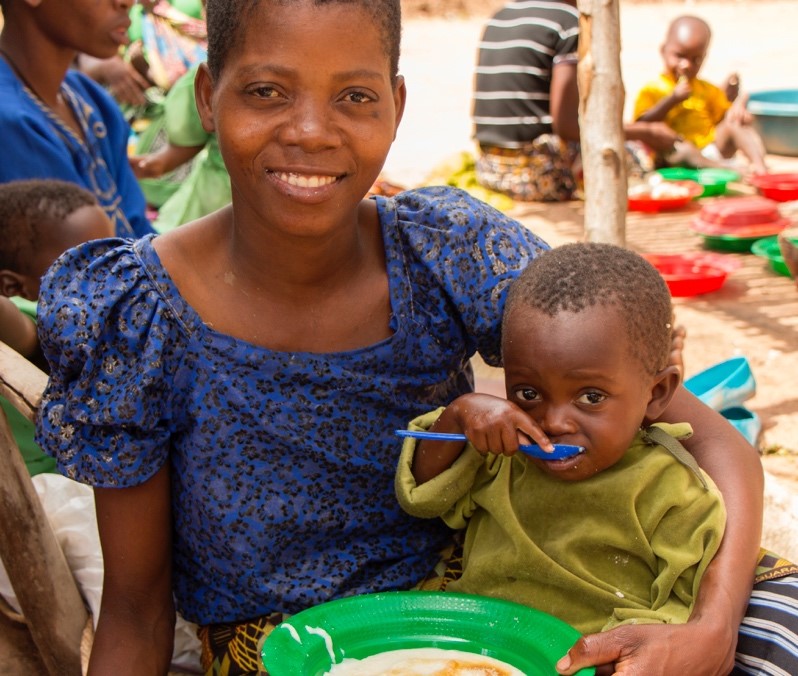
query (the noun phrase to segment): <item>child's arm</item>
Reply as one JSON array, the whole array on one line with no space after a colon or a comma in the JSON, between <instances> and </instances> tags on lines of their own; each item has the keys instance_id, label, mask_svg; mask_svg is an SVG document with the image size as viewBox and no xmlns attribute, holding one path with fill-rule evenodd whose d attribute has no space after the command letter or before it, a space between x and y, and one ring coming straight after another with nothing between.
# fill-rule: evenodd
<instances>
[{"instance_id":1,"label":"child's arm","mask_svg":"<svg viewBox=\"0 0 798 676\"><path fill-rule=\"evenodd\" d=\"M175 169L193 158L206 146L202 145L194 146L180 146L169 143L156 152L138 156L131 156L129 160L134 173L138 179L147 178L156 178Z\"/></svg>"},{"instance_id":2,"label":"child's arm","mask_svg":"<svg viewBox=\"0 0 798 676\"><path fill-rule=\"evenodd\" d=\"M0 341L6 344L20 354L29 359L33 358L38 353L39 345L35 321L17 308L7 297L0 296Z\"/></svg>"},{"instance_id":3,"label":"child's arm","mask_svg":"<svg viewBox=\"0 0 798 676\"><path fill-rule=\"evenodd\" d=\"M646 121L651 122L664 120L668 113L672 108L688 98L692 93L692 88L688 79L683 77L679 79L673 91L669 95L664 97L643 111L636 114L636 121Z\"/></svg>"},{"instance_id":4,"label":"child's arm","mask_svg":"<svg viewBox=\"0 0 798 676\"><path fill-rule=\"evenodd\" d=\"M547 450L553 450L551 443L538 425L516 405L504 399L487 394L471 393L459 397L445 409L429 431L464 434L476 449L484 455L489 452L511 456L517 451L520 443L529 443L525 436L533 440ZM463 451L466 443L457 441L439 441L421 440L417 445L412 466L412 473L418 485L428 481L448 469Z\"/></svg>"}]
</instances>

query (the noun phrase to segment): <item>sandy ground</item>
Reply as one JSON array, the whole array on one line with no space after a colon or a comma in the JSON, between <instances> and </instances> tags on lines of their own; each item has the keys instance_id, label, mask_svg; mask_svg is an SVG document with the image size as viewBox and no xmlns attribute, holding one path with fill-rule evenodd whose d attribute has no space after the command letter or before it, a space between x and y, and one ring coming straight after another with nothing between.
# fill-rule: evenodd
<instances>
[{"instance_id":1,"label":"sandy ground","mask_svg":"<svg viewBox=\"0 0 798 676\"><path fill-rule=\"evenodd\" d=\"M689 329L685 355L687 376L739 353L750 359L759 390L748 406L762 417L763 433L760 442L766 472L767 508L764 542L794 558L798 555L798 395L791 374L798 373L798 292L789 279L772 274L752 256L742 256L747 265L730 279L720 292L697 298L676 300L677 319ZM385 177L407 187L421 185L435 167L473 148L469 113L474 60L482 26L496 2L486 2L480 11L475 3L459 3L473 14L458 18L455 7L448 18L419 18L416 11L405 22L401 69L407 80L408 100L404 119L385 167ZM713 41L701 76L718 82L731 72L739 73L744 91L798 87L798 76L793 68L798 52L793 31L798 22L798 3L793 0L744 0L720 2L640 2L621 0L621 66L627 93L625 112L628 119L633 99L642 84L661 70L659 46L669 20L686 12L705 18L713 28ZM531 205L517 209L514 215L553 244L582 238L581 206L572 204L555 206ZM662 226L630 214L627 233L630 245L641 250L680 250L696 246L683 231L659 240L649 230ZM798 158L770 157L772 169L798 171ZM783 214L798 220L798 203L784 204ZM497 377L497 373L488 371L484 377Z\"/></svg>"}]
</instances>

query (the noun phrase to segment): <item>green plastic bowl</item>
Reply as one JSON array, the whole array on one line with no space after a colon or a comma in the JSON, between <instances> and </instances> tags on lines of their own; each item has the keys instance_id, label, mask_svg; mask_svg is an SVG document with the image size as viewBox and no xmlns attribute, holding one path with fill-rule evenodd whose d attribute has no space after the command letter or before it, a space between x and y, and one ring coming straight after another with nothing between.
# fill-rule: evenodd
<instances>
[{"instance_id":1,"label":"green plastic bowl","mask_svg":"<svg viewBox=\"0 0 798 676\"><path fill-rule=\"evenodd\" d=\"M786 265L780 249L777 236L773 236L758 240L752 245L751 250L752 253L767 260L771 266L772 270L779 274L786 276L791 277L789 270ZM790 238L790 240L798 245L798 238Z\"/></svg>"},{"instance_id":2,"label":"green plastic bowl","mask_svg":"<svg viewBox=\"0 0 798 676\"><path fill-rule=\"evenodd\" d=\"M316 606L296 614L275 628L265 641L261 653L263 663L271 676L320 676L345 657L361 659L387 651L427 647L458 650L484 655L506 662L529 676L556 676L555 664L581 636L575 629L551 615L516 603L487 597L453 593L408 591L376 593L344 598ZM579 676L594 674L595 669L580 669Z\"/></svg>"},{"instance_id":3,"label":"green plastic bowl","mask_svg":"<svg viewBox=\"0 0 798 676\"><path fill-rule=\"evenodd\" d=\"M676 181L681 180L689 180L697 182L704 188L700 197L705 197L721 195L726 192L727 184L740 179L740 175L736 172L728 169L718 168L711 168L699 169L684 167L670 167L656 170L666 180Z\"/></svg>"}]
</instances>

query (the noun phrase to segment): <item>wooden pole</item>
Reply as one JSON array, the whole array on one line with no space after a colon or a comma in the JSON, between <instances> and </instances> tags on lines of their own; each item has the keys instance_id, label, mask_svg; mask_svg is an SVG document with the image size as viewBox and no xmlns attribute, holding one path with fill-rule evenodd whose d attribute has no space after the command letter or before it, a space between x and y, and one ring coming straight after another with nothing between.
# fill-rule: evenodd
<instances>
[{"instance_id":1,"label":"wooden pole","mask_svg":"<svg viewBox=\"0 0 798 676\"><path fill-rule=\"evenodd\" d=\"M43 662L52 676L78 676L82 673L80 645L88 614L63 553L53 533L11 432L5 413L0 409L0 486L0 554L33 640L39 650ZM30 418L39 402L46 378L42 372L4 344L0 342L0 393L7 397L24 415Z\"/></svg>"},{"instance_id":2,"label":"wooden pole","mask_svg":"<svg viewBox=\"0 0 798 676\"><path fill-rule=\"evenodd\" d=\"M587 240L625 245L625 222L627 207L627 191L623 123L624 89L621 74L619 0L578 0L577 4L580 14L579 61L577 72L580 98L579 111L580 136L585 188L585 235Z\"/></svg>"}]
</instances>

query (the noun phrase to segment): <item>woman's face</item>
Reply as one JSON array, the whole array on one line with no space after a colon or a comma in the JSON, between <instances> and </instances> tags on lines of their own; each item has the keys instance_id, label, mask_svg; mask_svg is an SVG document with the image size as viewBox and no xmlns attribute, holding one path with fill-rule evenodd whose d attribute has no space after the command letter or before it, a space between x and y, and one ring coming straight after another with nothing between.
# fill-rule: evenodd
<instances>
[{"instance_id":1,"label":"woman's face","mask_svg":"<svg viewBox=\"0 0 798 676\"><path fill-rule=\"evenodd\" d=\"M98 58L108 58L117 54L121 45L127 44L128 38L127 31L130 25L129 12L134 0L41 0L34 11L41 30L58 46L85 53Z\"/></svg>"},{"instance_id":2,"label":"woman's face","mask_svg":"<svg viewBox=\"0 0 798 676\"><path fill-rule=\"evenodd\" d=\"M376 24L358 5L334 3L320 7L304 2L286 4L263 2L248 15L236 46L228 55L217 82L213 83L204 68L196 80L198 104L206 130L217 132L220 148L231 179L237 218L248 211L257 215L257 219L299 236L318 234L352 218L358 204L378 176L396 133L405 101L404 81L392 82L389 61Z\"/></svg>"}]
</instances>

